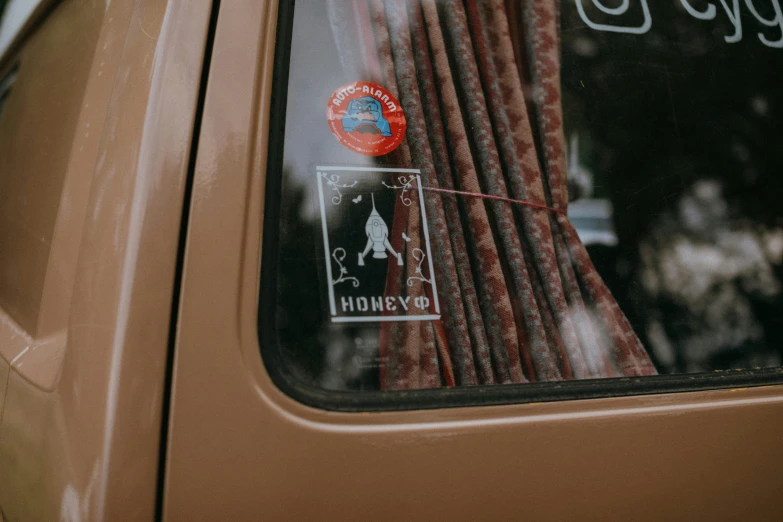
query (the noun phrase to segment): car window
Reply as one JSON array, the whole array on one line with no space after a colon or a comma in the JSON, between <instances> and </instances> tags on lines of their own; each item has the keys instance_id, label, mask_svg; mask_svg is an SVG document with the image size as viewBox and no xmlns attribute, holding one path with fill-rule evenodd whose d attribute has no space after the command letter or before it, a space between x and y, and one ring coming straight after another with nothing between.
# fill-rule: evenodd
<instances>
[{"instance_id":1,"label":"car window","mask_svg":"<svg viewBox=\"0 0 783 522\"><path fill-rule=\"evenodd\" d=\"M770 22L780 18L776 1L743 10L744 38L737 38L735 16L713 5L703 13L684 0L653 6L640 0L612 9L597 1L536 2L404 0L301 2L281 11L281 34L292 43L278 52L276 98L281 106L273 116L284 136L270 163L259 327L264 360L278 382L289 389L344 392L355 402L390 393L390 404L405 407L397 391L507 388L519 398L554 398L570 381L619 382L624 393L651 391L650 383L670 382L663 375L779 367L781 359L778 325L782 304L780 282L783 242L778 200L780 84L783 56ZM760 373L776 380L778 370Z\"/></svg>"}]
</instances>

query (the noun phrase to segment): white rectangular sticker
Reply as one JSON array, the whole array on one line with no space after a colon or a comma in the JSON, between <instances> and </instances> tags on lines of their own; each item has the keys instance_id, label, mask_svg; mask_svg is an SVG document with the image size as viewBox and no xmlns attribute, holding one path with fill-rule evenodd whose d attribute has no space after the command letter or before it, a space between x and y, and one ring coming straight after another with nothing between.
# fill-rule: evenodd
<instances>
[{"instance_id":1,"label":"white rectangular sticker","mask_svg":"<svg viewBox=\"0 0 783 522\"><path fill-rule=\"evenodd\" d=\"M439 320L440 312L423 195L419 170L386 168L321 166L316 167L331 322L336 323Z\"/></svg>"}]
</instances>

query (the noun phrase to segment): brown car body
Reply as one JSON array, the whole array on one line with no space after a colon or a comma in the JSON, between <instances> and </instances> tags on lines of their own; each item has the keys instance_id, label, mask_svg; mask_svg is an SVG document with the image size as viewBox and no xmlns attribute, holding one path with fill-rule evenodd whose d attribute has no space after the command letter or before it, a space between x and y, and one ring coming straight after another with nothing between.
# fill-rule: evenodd
<instances>
[{"instance_id":1,"label":"brown car body","mask_svg":"<svg viewBox=\"0 0 783 522\"><path fill-rule=\"evenodd\" d=\"M277 8L276 1L240 0L219 3L179 0L67 1L42 4L0 63L2 76L17 63L23 64L0 126L0 266L25 261L18 288L5 285L0 300L0 508L7 521L184 520L782 520L783 388L778 386L558 402L378 413L340 413L307 407L278 390L260 358L257 317ZM42 211L22 227L8 216L21 200Z\"/></svg>"}]
</instances>

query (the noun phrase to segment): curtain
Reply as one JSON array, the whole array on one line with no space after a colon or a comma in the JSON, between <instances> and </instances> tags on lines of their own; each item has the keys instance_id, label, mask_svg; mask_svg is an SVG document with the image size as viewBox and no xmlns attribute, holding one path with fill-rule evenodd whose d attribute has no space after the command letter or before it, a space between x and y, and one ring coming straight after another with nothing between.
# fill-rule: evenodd
<instances>
[{"instance_id":1,"label":"curtain","mask_svg":"<svg viewBox=\"0 0 783 522\"><path fill-rule=\"evenodd\" d=\"M342 0L329 0L330 19L342 61L361 64L365 80L381 84L401 101L408 125L406 139L396 151L378 160L381 164L420 169L442 312L441 322L382 322L379 338L381 389L391 390L649 375L657 373L647 353L593 265L566 213L568 198L560 82L558 0ZM410 268L389 264L386 286L388 296L407 291L420 295ZM391 237L394 249L404 249L399 236L409 222L418 222L420 210L396 208ZM413 233L408 249L420 246L422 238Z\"/></svg>"}]
</instances>

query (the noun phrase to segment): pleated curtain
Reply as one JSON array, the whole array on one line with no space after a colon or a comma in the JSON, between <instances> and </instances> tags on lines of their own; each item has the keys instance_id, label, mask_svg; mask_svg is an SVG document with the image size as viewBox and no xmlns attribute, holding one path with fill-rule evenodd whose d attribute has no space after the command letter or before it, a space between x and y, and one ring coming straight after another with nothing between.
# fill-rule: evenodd
<instances>
[{"instance_id":1,"label":"pleated curtain","mask_svg":"<svg viewBox=\"0 0 783 522\"><path fill-rule=\"evenodd\" d=\"M567 215L566 157L560 87L559 2L550 0L329 0L330 20L342 61L361 64L363 79L382 85L399 99L407 119L407 138L396 151L378 160L383 165L420 169L424 189L424 199L442 314L440 322L382 322L379 337L381 390L396 390L651 375L657 373L643 346L596 270ZM390 262L386 284L387 295L420 295L431 288L413 275L414 266L401 268ZM423 239L410 223L419 223L418 202L403 209L398 201L392 226L392 245L401 252L401 230L413 231L407 249L417 248ZM453 190L529 202L534 206L494 199L443 192Z\"/></svg>"}]
</instances>

